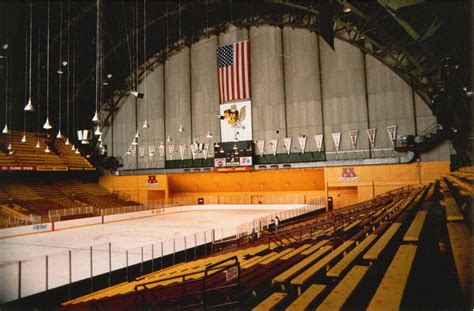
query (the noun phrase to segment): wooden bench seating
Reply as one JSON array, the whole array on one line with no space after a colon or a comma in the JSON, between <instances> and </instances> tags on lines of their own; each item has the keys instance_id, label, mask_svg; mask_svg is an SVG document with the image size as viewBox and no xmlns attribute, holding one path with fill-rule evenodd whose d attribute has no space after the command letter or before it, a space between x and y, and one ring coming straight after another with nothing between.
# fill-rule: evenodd
<instances>
[{"instance_id":1,"label":"wooden bench seating","mask_svg":"<svg viewBox=\"0 0 474 311\"><path fill-rule=\"evenodd\" d=\"M283 289L286 282L287 283L290 279L292 277L296 274L304 269L323 256L329 252L333 248L330 246L325 246L328 242L327 240L323 240L314 246L313 248L315 252L310 255L301 261L277 276L272 279L272 284L281 284Z\"/></svg>"},{"instance_id":2,"label":"wooden bench seating","mask_svg":"<svg viewBox=\"0 0 474 311\"><path fill-rule=\"evenodd\" d=\"M340 310L349 297L365 275L369 268L366 266L354 266L342 280L329 294L325 299L315 310L321 311L325 311Z\"/></svg>"},{"instance_id":3,"label":"wooden bench seating","mask_svg":"<svg viewBox=\"0 0 474 311\"><path fill-rule=\"evenodd\" d=\"M304 310L322 293L326 286L324 285L317 284L313 284L293 301L285 310L288 311L295 311Z\"/></svg>"},{"instance_id":4,"label":"wooden bench seating","mask_svg":"<svg viewBox=\"0 0 474 311\"><path fill-rule=\"evenodd\" d=\"M401 245L398 250L393 259L369 304L367 310L399 310L407 282L415 256L417 248L415 245Z\"/></svg>"},{"instance_id":5,"label":"wooden bench seating","mask_svg":"<svg viewBox=\"0 0 474 311\"><path fill-rule=\"evenodd\" d=\"M427 211L418 211L413 221L405 234L403 238L403 241L408 242L418 242L427 214Z\"/></svg>"},{"instance_id":6,"label":"wooden bench seating","mask_svg":"<svg viewBox=\"0 0 474 311\"><path fill-rule=\"evenodd\" d=\"M399 229L401 227L401 223L393 223L387 230L378 240L367 252L368 253L364 254L363 259L371 261L373 261L377 260L380 255L390 241Z\"/></svg>"},{"instance_id":7,"label":"wooden bench seating","mask_svg":"<svg viewBox=\"0 0 474 311\"><path fill-rule=\"evenodd\" d=\"M251 310L256 311L268 311L274 309L287 295L286 293L276 292L275 292L264 300Z\"/></svg>"},{"instance_id":8,"label":"wooden bench seating","mask_svg":"<svg viewBox=\"0 0 474 311\"><path fill-rule=\"evenodd\" d=\"M340 277L349 266L356 260L358 256L366 250L375 240L377 236L375 235L370 235L367 237L345 256L325 274L329 277L336 277L334 278Z\"/></svg>"},{"instance_id":9,"label":"wooden bench seating","mask_svg":"<svg viewBox=\"0 0 474 311\"><path fill-rule=\"evenodd\" d=\"M470 296L471 278L471 238L470 233L466 225L462 223L447 223L447 228L450 246L461 290L466 298L467 300Z\"/></svg>"},{"instance_id":10,"label":"wooden bench seating","mask_svg":"<svg viewBox=\"0 0 474 311\"><path fill-rule=\"evenodd\" d=\"M290 284L296 286L298 289L298 294L301 294L301 288L309 279L315 275L320 271L327 268L331 263L333 261L338 257L348 250L354 243L354 241L346 241L327 255L321 259L309 268L305 270L297 276L291 280Z\"/></svg>"},{"instance_id":11,"label":"wooden bench seating","mask_svg":"<svg viewBox=\"0 0 474 311\"><path fill-rule=\"evenodd\" d=\"M447 221L462 221L465 219L464 218L456 204L455 200L451 197L446 197L442 200L441 204L445 206L446 213L446 217Z\"/></svg>"}]
</instances>

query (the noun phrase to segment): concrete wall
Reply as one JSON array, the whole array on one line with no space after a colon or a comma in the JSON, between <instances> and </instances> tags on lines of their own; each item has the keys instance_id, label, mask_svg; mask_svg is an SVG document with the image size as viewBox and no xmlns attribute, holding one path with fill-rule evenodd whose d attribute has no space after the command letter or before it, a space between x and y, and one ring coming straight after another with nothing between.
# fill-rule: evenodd
<instances>
[{"instance_id":1,"label":"concrete wall","mask_svg":"<svg viewBox=\"0 0 474 311\"><path fill-rule=\"evenodd\" d=\"M267 25L240 29L231 25L224 33L203 38L189 48L184 48L170 56L164 66L155 66L147 75L147 109L143 99L139 100L137 114L139 119L135 120L135 97L126 96L122 99L114 119L113 147L111 129L104 128L104 141L108 146L109 155L124 156L125 169L163 167L165 163L157 156L151 160L147 157L136 159L125 155L134 135L136 121L142 135L138 146L154 144L157 148L160 142L176 145L174 159L179 159L179 144L188 144L186 158L191 158L190 144L197 140L211 145L219 139L217 79L216 46L242 40L250 39L251 49L251 71L253 139L267 139L266 153L272 153L267 141L272 138L280 138L278 152L285 152L282 139L287 136L293 138L292 152L300 152L297 136L307 135L306 151L316 151L316 146L313 135L325 133L325 150L335 151L331 133L342 132L340 150L352 150L349 130L359 130L357 149L369 149L366 129L370 127L377 128L376 149L392 147L386 129L388 125L398 125L398 135L421 133L436 121L430 110L403 80L377 60L345 42L336 39L334 51L314 33L304 29L280 28ZM448 159L452 148L448 145L440 146L422 159L432 161L443 161ZM146 115L151 127L148 131L141 128ZM214 136L211 140L205 137L209 129ZM177 132L181 124L185 127L185 132ZM166 142L167 134L171 136L172 143ZM144 91L144 81L138 89ZM328 155L329 160L335 155Z\"/></svg>"}]
</instances>

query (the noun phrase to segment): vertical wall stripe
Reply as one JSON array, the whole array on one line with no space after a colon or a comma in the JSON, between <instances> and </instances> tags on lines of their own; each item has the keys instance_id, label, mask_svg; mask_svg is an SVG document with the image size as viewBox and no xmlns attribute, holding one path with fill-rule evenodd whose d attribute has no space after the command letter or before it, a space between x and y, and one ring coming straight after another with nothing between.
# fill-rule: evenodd
<instances>
[{"instance_id":1,"label":"vertical wall stripe","mask_svg":"<svg viewBox=\"0 0 474 311\"><path fill-rule=\"evenodd\" d=\"M167 148L168 150L167 143L167 137L166 124L167 120L166 115L166 106L167 102L166 97L166 64L168 61L168 59L166 59L162 66L163 68L163 129L164 137L163 142L165 146L164 155L164 161L163 165L164 169L166 167L165 162L166 164L167 154Z\"/></svg>"},{"instance_id":2,"label":"vertical wall stripe","mask_svg":"<svg viewBox=\"0 0 474 311\"><path fill-rule=\"evenodd\" d=\"M364 80L365 95L366 107L367 124L367 128L371 128L370 125L369 103L368 87L367 82L367 74L366 57L367 57L366 53L362 52L361 51L363 58ZM369 158L372 158L372 149L370 144L370 142L368 146L369 152Z\"/></svg>"},{"instance_id":3,"label":"vertical wall stripe","mask_svg":"<svg viewBox=\"0 0 474 311\"><path fill-rule=\"evenodd\" d=\"M411 87L412 97L413 110L414 120L414 124L415 136L419 135L418 134L417 117L416 109L416 105L415 92L412 86L409 87Z\"/></svg>"},{"instance_id":4,"label":"vertical wall stripe","mask_svg":"<svg viewBox=\"0 0 474 311\"><path fill-rule=\"evenodd\" d=\"M316 34L317 47L318 55L318 63L319 83L320 96L321 116L321 120L322 132L324 139L323 144L324 142L324 151L326 151L326 144L327 138L325 134L324 113L323 95L322 76L321 57L320 40L320 36ZM332 138L329 138L329 142L330 140ZM314 133L317 134L321 134L319 133Z\"/></svg>"},{"instance_id":5,"label":"vertical wall stripe","mask_svg":"<svg viewBox=\"0 0 474 311\"><path fill-rule=\"evenodd\" d=\"M190 144L193 144L193 106L192 102L193 98L192 93L193 95L192 82L192 69L191 50L191 46L188 48L189 52L189 57L188 61L189 65L189 94L190 116Z\"/></svg>"},{"instance_id":6,"label":"vertical wall stripe","mask_svg":"<svg viewBox=\"0 0 474 311\"><path fill-rule=\"evenodd\" d=\"M285 137L288 137L288 121L287 112L286 83L285 64L284 41L283 28L281 28L281 50L282 66L283 86L283 98L284 112L285 132Z\"/></svg>"}]
</instances>

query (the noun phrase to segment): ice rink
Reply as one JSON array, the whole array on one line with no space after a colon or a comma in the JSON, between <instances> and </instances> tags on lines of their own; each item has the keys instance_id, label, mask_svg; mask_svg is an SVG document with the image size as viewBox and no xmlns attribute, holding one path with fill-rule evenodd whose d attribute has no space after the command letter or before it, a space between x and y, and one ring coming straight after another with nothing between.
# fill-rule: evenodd
<instances>
[{"instance_id":1,"label":"ice rink","mask_svg":"<svg viewBox=\"0 0 474 311\"><path fill-rule=\"evenodd\" d=\"M49 289L87 278L91 276L91 248L93 261L92 272L94 276L125 267L128 259L128 265L132 265L144 261L156 258L211 241L213 229L215 241L248 230L257 223L259 218L268 219L278 212L283 220L292 214L288 211L298 209L303 205L274 205L264 210L258 209L259 205L247 206L230 210L214 210L190 211L108 223L8 238L0 240L0 281L0 303L18 299L19 260L21 263L21 296L25 297ZM48 268L48 274L46 279L46 260ZM71 267L68 261L71 256ZM112 261L109 265L109 255Z\"/></svg>"}]
</instances>

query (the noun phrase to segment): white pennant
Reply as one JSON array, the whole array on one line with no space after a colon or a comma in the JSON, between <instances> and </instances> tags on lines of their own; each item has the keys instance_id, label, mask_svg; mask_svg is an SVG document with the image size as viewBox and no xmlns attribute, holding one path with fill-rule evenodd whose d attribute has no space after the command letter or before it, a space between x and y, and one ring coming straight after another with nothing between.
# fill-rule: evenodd
<instances>
[{"instance_id":1,"label":"white pennant","mask_svg":"<svg viewBox=\"0 0 474 311\"><path fill-rule=\"evenodd\" d=\"M351 130L353 131L349 131L352 147L354 149L356 149L357 145L358 131L359 130Z\"/></svg>"},{"instance_id":2,"label":"white pennant","mask_svg":"<svg viewBox=\"0 0 474 311\"><path fill-rule=\"evenodd\" d=\"M260 155L261 156L263 156L264 150L265 140L261 139L262 140L257 140L257 145L259 149Z\"/></svg>"},{"instance_id":3,"label":"white pennant","mask_svg":"<svg viewBox=\"0 0 474 311\"><path fill-rule=\"evenodd\" d=\"M301 153L304 153L305 151L306 142L307 138L305 135L301 135L303 136L299 136L298 139L301 150Z\"/></svg>"},{"instance_id":4,"label":"white pennant","mask_svg":"<svg viewBox=\"0 0 474 311\"><path fill-rule=\"evenodd\" d=\"M273 152L274 157L275 156L277 152L278 142L278 138L274 138L276 139L271 139L269 142Z\"/></svg>"},{"instance_id":5,"label":"white pennant","mask_svg":"<svg viewBox=\"0 0 474 311\"><path fill-rule=\"evenodd\" d=\"M321 135L314 135L314 137L318 151L319 152L321 152L322 148L323 136L323 134L319 134Z\"/></svg>"},{"instance_id":6,"label":"white pennant","mask_svg":"<svg viewBox=\"0 0 474 311\"><path fill-rule=\"evenodd\" d=\"M396 138L397 132L397 125L393 125L391 126L387 126L387 129L389 137L392 143L392 145L395 145Z\"/></svg>"},{"instance_id":7,"label":"white pennant","mask_svg":"<svg viewBox=\"0 0 474 311\"><path fill-rule=\"evenodd\" d=\"M145 155L145 146L140 146L139 149L139 155L142 159Z\"/></svg>"},{"instance_id":8,"label":"white pennant","mask_svg":"<svg viewBox=\"0 0 474 311\"><path fill-rule=\"evenodd\" d=\"M284 145L288 155L290 154L291 150L291 146L292 138L290 137L288 137L283 139L284 141Z\"/></svg>"},{"instance_id":9,"label":"white pennant","mask_svg":"<svg viewBox=\"0 0 474 311\"><path fill-rule=\"evenodd\" d=\"M209 147L209 143L205 143L207 144L204 144L203 153L204 159L207 159L208 155Z\"/></svg>"},{"instance_id":10,"label":"white pennant","mask_svg":"<svg viewBox=\"0 0 474 311\"><path fill-rule=\"evenodd\" d=\"M175 147L175 145L168 145L168 151L170 155L170 160L173 160L174 153Z\"/></svg>"},{"instance_id":11,"label":"white pennant","mask_svg":"<svg viewBox=\"0 0 474 311\"><path fill-rule=\"evenodd\" d=\"M184 160L185 153L187 148L187 145L179 145L179 148L181 160Z\"/></svg>"},{"instance_id":12,"label":"white pennant","mask_svg":"<svg viewBox=\"0 0 474 311\"><path fill-rule=\"evenodd\" d=\"M166 145L162 144L158 146L159 154L161 159L163 159L165 155L165 146Z\"/></svg>"},{"instance_id":13,"label":"white pennant","mask_svg":"<svg viewBox=\"0 0 474 311\"><path fill-rule=\"evenodd\" d=\"M375 146L376 132L376 128L370 128L372 129L367 129L367 133L371 147L373 148Z\"/></svg>"},{"instance_id":14,"label":"white pennant","mask_svg":"<svg viewBox=\"0 0 474 311\"><path fill-rule=\"evenodd\" d=\"M154 145L149 145L148 150L149 156L151 159L154 155L156 151L156 149Z\"/></svg>"},{"instance_id":15,"label":"white pennant","mask_svg":"<svg viewBox=\"0 0 474 311\"><path fill-rule=\"evenodd\" d=\"M341 132L336 132L338 133L332 133L332 135L333 141L337 152L338 150L339 152L340 144Z\"/></svg>"},{"instance_id":16,"label":"white pennant","mask_svg":"<svg viewBox=\"0 0 474 311\"><path fill-rule=\"evenodd\" d=\"M195 160L196 152L198 148L198 147L197 143L193 143L195 144L191 144L191 151L193 160Z\"/></svg>"}]
</instances>

